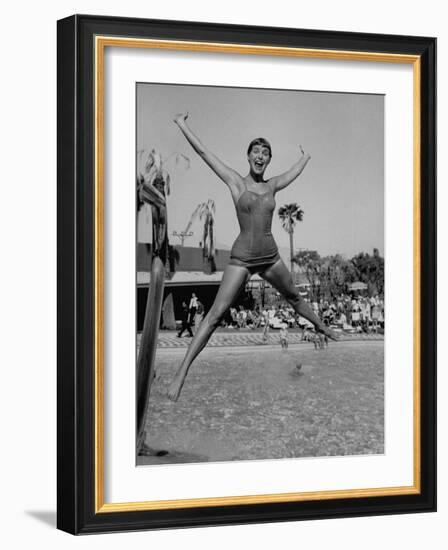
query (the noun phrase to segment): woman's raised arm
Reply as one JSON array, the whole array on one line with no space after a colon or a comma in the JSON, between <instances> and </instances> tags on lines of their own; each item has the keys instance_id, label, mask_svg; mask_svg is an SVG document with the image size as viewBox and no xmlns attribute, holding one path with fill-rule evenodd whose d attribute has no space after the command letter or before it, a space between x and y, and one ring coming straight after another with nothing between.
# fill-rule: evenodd
<instances>
[{"instance_id":1,"label":"woman's raised arm","mask_svg":"<svg viewBox=\"0 0 448 550\"><path fill-rule=\"evenodd\" d=\"M226 165L214 154L206 148L200 140L193 132L188 125L186 121L188 117L188 113L182 113L175 116L174 121L193 148L196 152L213 171L231 188L237 188L241 177L236 171Z\"/></svg>"},{"instance_id":2,"label":"woman's raised arm","mask_svg":"<svg viewBox=\"0 0 448 550\"><path fill-rule=\"evenodd\" d=\"M269 184L273 187L274 193L288 186L300 175L311 158L309 154L304 152L302 146L300 146L301 157L289 170L284 173L269 179Z\"/></svg>"}]
</instances>

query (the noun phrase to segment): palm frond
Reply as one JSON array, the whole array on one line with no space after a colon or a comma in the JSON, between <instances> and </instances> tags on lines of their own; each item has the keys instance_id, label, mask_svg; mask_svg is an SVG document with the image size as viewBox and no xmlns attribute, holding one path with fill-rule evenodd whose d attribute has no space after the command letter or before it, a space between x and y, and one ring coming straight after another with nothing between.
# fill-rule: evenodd
<instances>
[{"instance_id":1,"label":"palm frond","mask_svg":"<svg viewBox=\"0 0 448 550\"><path fill-rule=\"evenodd\" d=\"M160 153L153 148L150 152L144 149L137 151L137 182L142 180L149 185L154 185L156 180L163 181L165 188L166 194L169 195L171 190L171 178L169 172L165 169L165 165L173 155L174 157L175 155L176 163L183 162L187 170L190 165L190 161L188 157L182 154L174 153L171 155L164 161Z\"/></svg>"},{"instance_id":2,"label":"palm frond","mask_svg":"<svg viewBox=\"0 0 448 550\"><path fill-rule=\"evenodd\" d=\"M297 203L292 203L281 206L278 211L278 215L282 226L285 231L289 233L293 230L297 221L303 221L304 212L301 208Z\"/></svg>"},{"instance_id":3,"label":"palm frond","mask_svg":"<svg viewBox=\"0 0 448 550\"><path fill-rule=\"evenodd\" d=\"M185 229L185 233L188 233L194 221L199 214L200 209L201 205L198 205L193 212L191 216Z\"/></svg>"}]
</instances>

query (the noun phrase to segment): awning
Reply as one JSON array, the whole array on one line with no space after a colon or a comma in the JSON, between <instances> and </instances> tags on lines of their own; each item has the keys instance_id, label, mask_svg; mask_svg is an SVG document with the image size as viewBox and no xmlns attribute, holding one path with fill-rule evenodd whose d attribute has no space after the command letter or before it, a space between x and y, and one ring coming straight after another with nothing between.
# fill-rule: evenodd
<instances>
[{"instance_id":1,"label":"awning","mask_svg":"<svg viewBox=\"0 0 448 550\"><path fill-rule=\"evenodd\" d=\"M368 288L366 283L364 283L360 281L356 282L350 283L348 287L350 291L365 290Z\"/></svg>"},{"instance_id":2,"label":"awning","mask_svg":"<svg viewBox=\"0 0 448 550\"><path fill-rule=\"evenodd\" d=\"M207 274L201 271L178 271L170 278L165 280L165 286L169 287L176 286L188 286L219 285L222 279L223 271L218 271L211 274ZM150 272L137 272L137 286L148 286L150 283ZM255 274L251 277L250 282L258 282L262 281L261 277L257 274Z\"/></svg>"}]
</instances>

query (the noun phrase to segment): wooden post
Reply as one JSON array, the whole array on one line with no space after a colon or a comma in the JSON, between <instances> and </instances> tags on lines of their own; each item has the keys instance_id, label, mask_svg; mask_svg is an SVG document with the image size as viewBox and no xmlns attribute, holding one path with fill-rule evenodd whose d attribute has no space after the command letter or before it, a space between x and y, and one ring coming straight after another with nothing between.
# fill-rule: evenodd
<instances>
[{"instance_id":1,"label":"wooden post","mask_svg":"<svg viewBox=\"0 0 448 550\"><path fill-rule=\"evenodd\" d=\"M152 263L150 284L146 306L143 330L138 357L137 368L137 452L141 449L145 442L145 426L151 386L155 375L154 369L154 365L161 314L164 289L165 272L165 268L163 263L159 257L154 257Z\"/></svg>"}]
</instances>

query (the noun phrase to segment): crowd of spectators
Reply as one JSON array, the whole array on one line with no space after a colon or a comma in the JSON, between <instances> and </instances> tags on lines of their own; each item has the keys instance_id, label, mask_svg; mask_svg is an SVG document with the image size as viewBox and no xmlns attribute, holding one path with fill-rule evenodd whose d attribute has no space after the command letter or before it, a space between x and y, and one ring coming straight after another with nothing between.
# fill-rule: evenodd
<instances>
[{"instance_id":1,"label":"crowd of spectators","mask_svg":"<svg viewBox=\"0 0 448 550\"><path fill-rule=\"evenodd\" d=\"M360 296L356 297L342 294L333 300L323 300L306 299L315 313L329 326L348 332L357 332L376 333L384 330L384 301L378 295L370 297ZM224 324L229 328L238 329L252 329L263 328L265 333L271 328L281 329L283 325L292 328L311 329L313 325L305 319L296 314L291 306L282 303L265 307L256 307L252 309L245 308L241 305L231 308L229 316Z\"/></svg>"}]
</instances>

